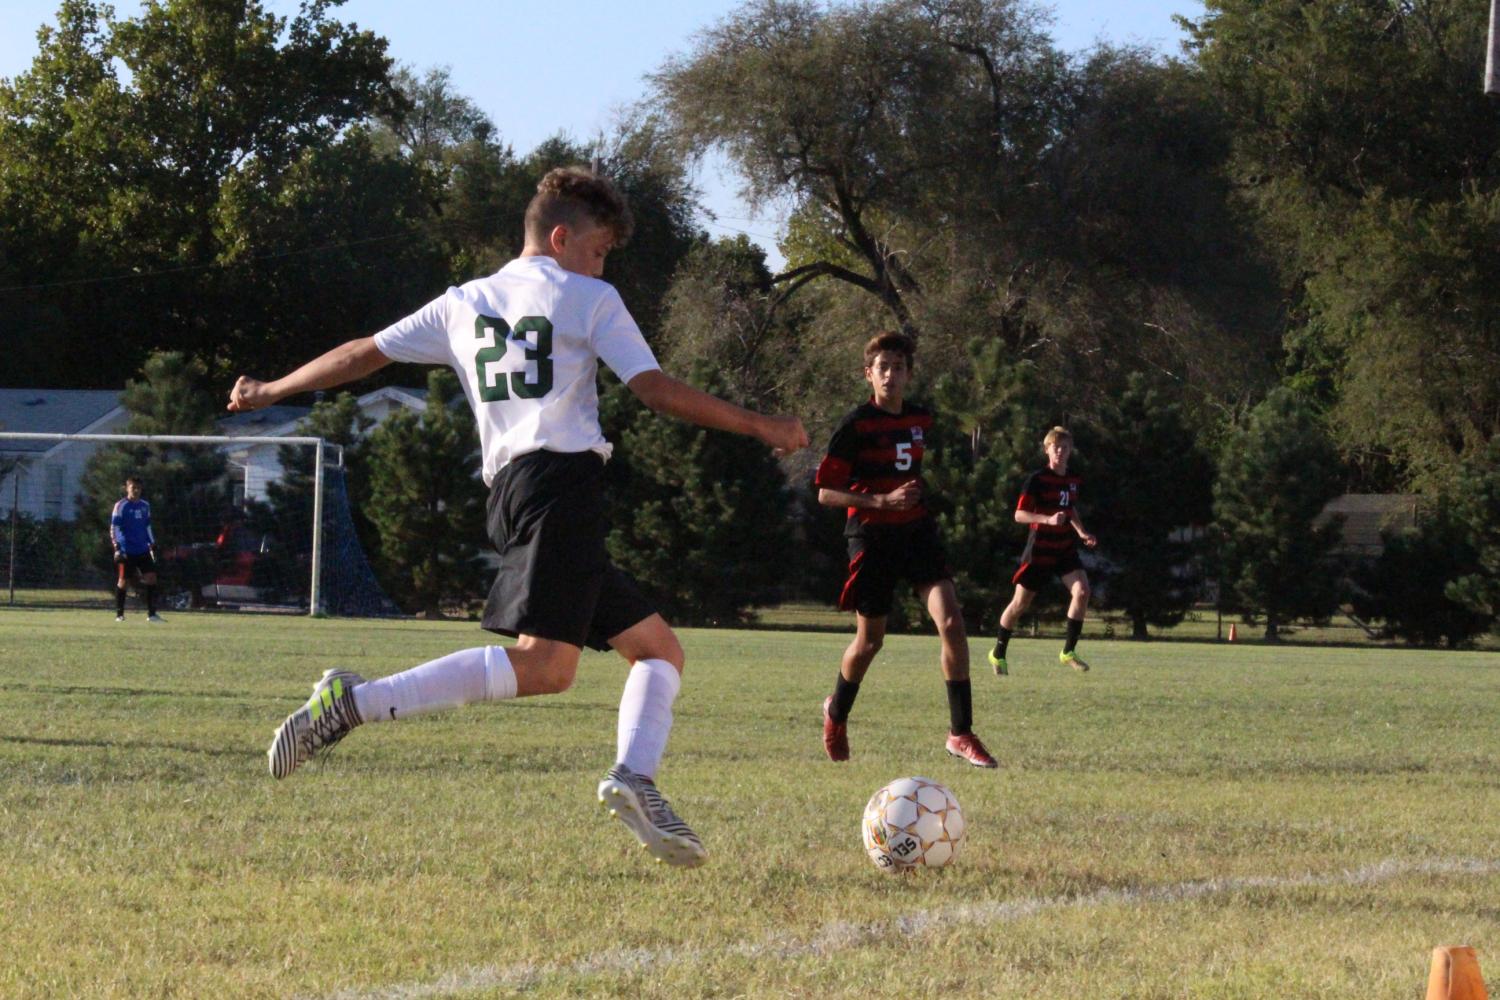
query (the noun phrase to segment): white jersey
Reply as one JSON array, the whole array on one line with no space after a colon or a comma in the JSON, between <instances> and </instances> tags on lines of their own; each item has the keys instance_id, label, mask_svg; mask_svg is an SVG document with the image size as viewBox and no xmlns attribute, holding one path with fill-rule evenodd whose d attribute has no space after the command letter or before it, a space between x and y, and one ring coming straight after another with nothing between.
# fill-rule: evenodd
<instances>
[{"instance_id":1,"label":"white jersey","mask_svg":"<svg viewBox=\"0 0 1500 1000\"><path fill-rule=\"evenodd\" d=\"M566 453L593 450L608 460L612 449L599 428L596 371L599 358L624 382L660 366L615 289L604 281L565 270L550 256L516 258L492 275L451 289L419 310L375 335L375 346L394 361L449 365L457 372L476 418L483 456L483 478L488 486L500 469L519 456L542 449Z\"/></svg>"}]
</instances>

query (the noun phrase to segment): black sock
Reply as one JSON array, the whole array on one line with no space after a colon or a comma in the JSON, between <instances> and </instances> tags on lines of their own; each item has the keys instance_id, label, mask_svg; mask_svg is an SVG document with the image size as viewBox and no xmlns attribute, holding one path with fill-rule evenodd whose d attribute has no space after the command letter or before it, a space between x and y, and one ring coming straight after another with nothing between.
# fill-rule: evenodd
<instances>
[{"instance_id":1,"label":"black sock","mask_svg":"<svg viewBox=\"0 0 1500 1000\"><path fill-rule=\"evenodd\" d=\"M117 615L123 615L125 610L126 594L126 589L117 587L115 593L115 599Z\"/></svg>"},{"instance_id":2,"label":"black sock","mask_svg":"<svg viewBox=\"0 0 1500 1000\"><path fill-rule=\"evenodd\" d=\"M152 584L144 585L146 607L147 605L148 616L155 614L155 605L156 585Z\"/></svg>"},{"instance_id":3,"label":"black sock","mask_svg":"<svg viewBox=\"0 0 1500 1000\"><path fill-rule=\"evenodd\" d=\"M950 731L954 734L969 734L972 730L972 701L970 680L949 680L945 681L950 711Z\"/></svg>"},{"instance_id":4,"label":"black sock","mask_svg":"<svg viewBox=\"0 0 1500 1000\"><path fill-rule=\"evenodd\" d=\"M1012 630L1000 625L998 632L998 637L992 652L994 657L1001 659L1006 658L1007 652L1008 644L1012 636Z\"/></svg>"},{"instance_id":5,"label":"black sock","mask_svg":"<svg viewBox=\"0 0 1500 1000\"><path fill-rule=\"evenodd\" d=\"M832 701L829 707L829 715L836 722L846 722L852 710L860 686L859 682L852 682L845 679L840 671L837 677Z\"/></svg>"},{"instance_id":6,"label":"black sock","mask_svg":"<svg viewBox=\"0 0 1500 1000\"><path fill-rule=\"evenodd\" d=\"M1067 618L1066 637L1064 652L1073 652L1080 637L1084 622L1082 619L1074 619L1070 617Z\"/></svg>"}]
</instances>

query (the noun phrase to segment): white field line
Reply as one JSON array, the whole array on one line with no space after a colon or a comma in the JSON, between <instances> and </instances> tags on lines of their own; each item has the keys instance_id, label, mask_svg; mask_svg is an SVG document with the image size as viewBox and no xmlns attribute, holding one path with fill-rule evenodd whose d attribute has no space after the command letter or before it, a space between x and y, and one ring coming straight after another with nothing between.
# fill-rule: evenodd
<instances>
[{"instance_id":1,"label":"white field line","mask_svg":"<svg viewBox=\"0 0 1500 1000\"><path fill-rule=\"evenodd\" d=\"M1450 860L1402 861L1391 859L1364 867L1325 874L1229 878L1102 890L1081 895L1064 895L941 907L867 923L836 922L825 925L806 938L781 933L717 948L671 947L656 949L610 949L571 962L473 966L452 971L428 983L394 985L368 990L346 990L330 995L328 1000L412 1000L497 989L526 989L549 977L625 973L656 967L728 957L788 959L826 955L861 946L956 926L987 925L1021 920L1051 911L1113 905L1173 903L1260 889L1278 890L1375 884L1410 875L1487 875L1500 872L1500 860Z\"/></svg>"}]
</instances>

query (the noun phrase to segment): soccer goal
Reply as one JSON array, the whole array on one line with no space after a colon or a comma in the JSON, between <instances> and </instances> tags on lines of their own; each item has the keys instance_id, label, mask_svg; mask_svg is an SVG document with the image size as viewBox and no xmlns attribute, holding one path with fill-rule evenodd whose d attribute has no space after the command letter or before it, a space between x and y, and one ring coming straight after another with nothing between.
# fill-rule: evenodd
<instances>
[{"instance_id":1,"label":"soccer goal","mask_svg":"<svg viewBox=\"0 0 1500 1000\"><path fill-rule=\"evenodd\" d=\"M111 605L116 581L110 519L126 478L135 477L150 508L160 604L167 610L252 610L344 615L380 615L396 613L372 573L357 534L345 486L342 448L315 437L0 433L0 565L4 565L0 602L15 605L103 607Z\"/></svg>"}]
</instances>

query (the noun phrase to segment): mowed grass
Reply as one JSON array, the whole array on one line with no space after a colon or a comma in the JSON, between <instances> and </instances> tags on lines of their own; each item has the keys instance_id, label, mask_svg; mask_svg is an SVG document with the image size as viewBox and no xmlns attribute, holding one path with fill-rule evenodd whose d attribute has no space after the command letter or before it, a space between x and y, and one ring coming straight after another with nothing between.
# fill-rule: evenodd
<instances>
[{"instance_id":1,"label":"mowed grass","mask_svg":"<svg viewBox=\"0 0 1500 1000\"><path fill-rule=\"evenodd\" d=\"M1090 641L1087 676L1057 666L1055 640L1016 640L1009 679L975 669L976 728L1004 763L997 773L969 769L942 753L947 709L931 637L892 637L862 689L850 730L854 761L834 766L821 753L818 711L847 638L839 635L685 630L690 663L661 784L712 851L708 866L687 872L654 864L594 800L594 786L613 759L615 712L624 670L616 657L588 653L570 693L360 729L331 758L277 783L265 771L269 734L325 667L346 664L374 677L485 639L475 625L176 615L159 628L99 612L0 611L0 997L361 997L522 996L717 997L1420 998L1433 945L1474 944L1493 987L1500 979L1500 654ZM963 856L950 869L904 877L882 875L863 857L857 825L865 799L887 780L917 773L953 787L972 825Z\"/></svg>"}]
</instances>

